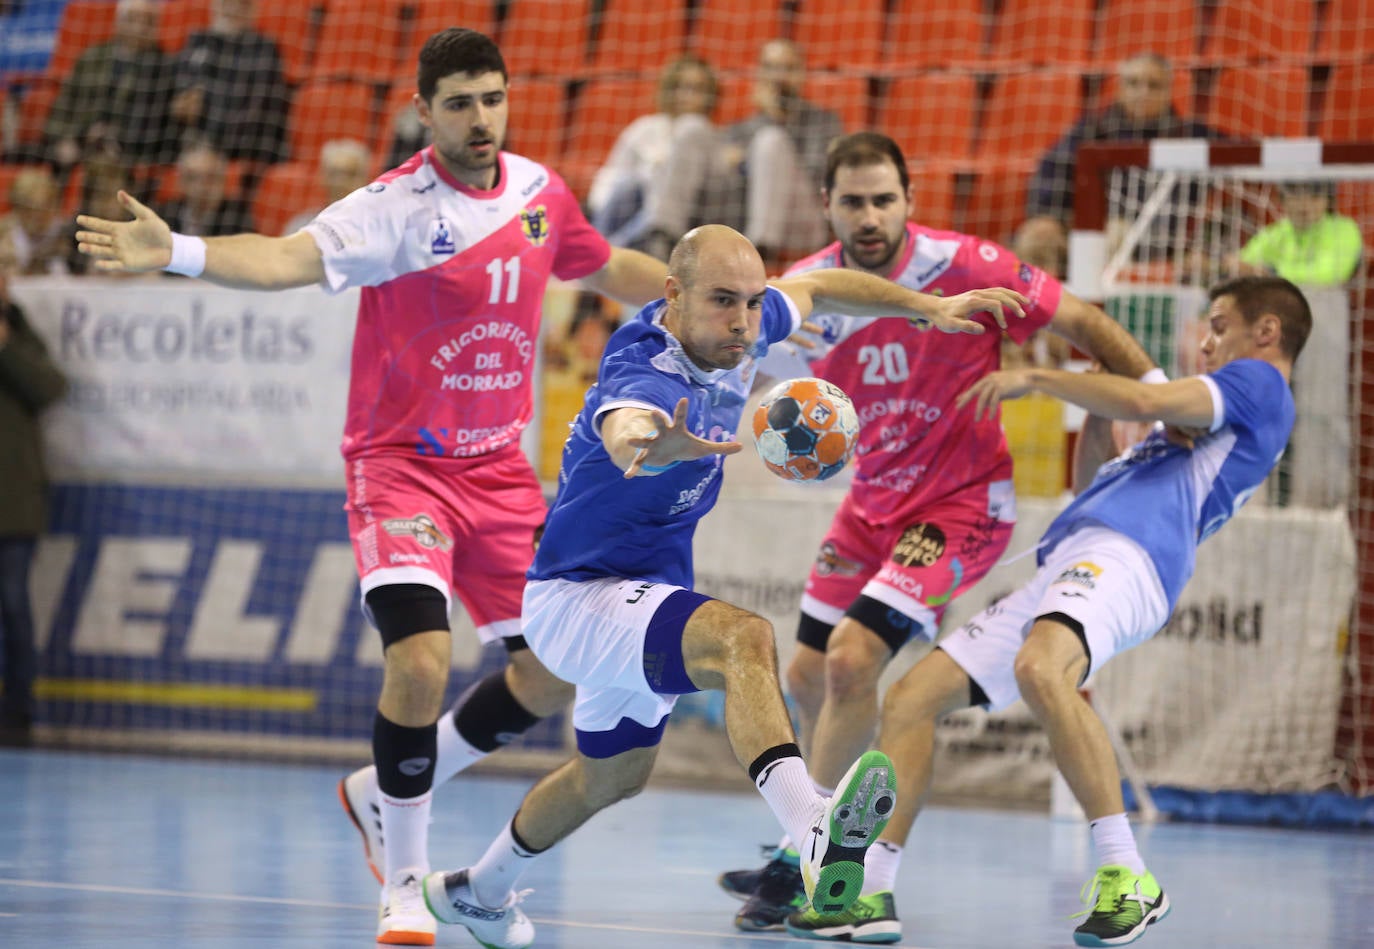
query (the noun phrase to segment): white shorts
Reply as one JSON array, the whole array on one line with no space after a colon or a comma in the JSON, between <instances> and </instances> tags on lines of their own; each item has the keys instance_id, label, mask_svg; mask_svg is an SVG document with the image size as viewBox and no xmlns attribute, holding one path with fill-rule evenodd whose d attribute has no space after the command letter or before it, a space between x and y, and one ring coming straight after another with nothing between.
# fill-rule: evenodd
<instances>
[{"instance_id":1,"label":"white shorts","mask_svg":"<svg viewBox=\"0 0 1374 949\"><path fill-rule=\"evenodd\" d=\"M680 591L687 595L682 623L705 597L674 585L617 578L580 581L557 579L528 581L525 589L522 612L522 632L531 650L553 674L577 687L573 718L580 749L594 757L606 757L620 751L656 743L647 732L661 729L679 694L695 690L695 686L657 691L647 678L645 668L646 637L657 612L669 597ZM669 629L665 652L676 647L676 655L667 657L667 665L681 664L681 625L677 626L675 638ZM588 740L589 733L617 733ZM641 727L622 725L625 718Z\"/></svg>"},{"instance_id":2,"label":"white shorts","mask_svg":"<svg viewBox=\"0 0 1374 949\"><path fill-rule=\"evenodd\" d=\"M1108 659L1151 638L1168 621L1168 603L1152 562L1135 542L1121 534L1099 526L1085 526L1060 541L1030 582L1004 597L937 643L987 694L989 710L1003 709L1021 697L1014 675L1014 661L1036 618L1051 613L1065 614L1082 624L1090 659L1089 677L1104 665Z\"/></svg>"}]
</instances>

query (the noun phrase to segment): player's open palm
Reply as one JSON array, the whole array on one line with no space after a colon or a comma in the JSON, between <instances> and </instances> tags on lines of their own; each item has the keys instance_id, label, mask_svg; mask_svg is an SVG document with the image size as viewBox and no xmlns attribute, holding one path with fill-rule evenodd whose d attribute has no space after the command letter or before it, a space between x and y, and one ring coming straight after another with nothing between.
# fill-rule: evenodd
<instances>
[{"instance_id":1,"label":"player's open palm","mask_svg":"<svg viewBox=\"0 0 1374 949\"><path fill-rule=\"evenodd\" d=\"M975 403L975 420L992 415L1000 401L1017 398L1031 391L1030 372L1024 369L997 370L983 377L958 396L955 403L957 409L961 409L971 401Z\"/></svg>"},{"instance_id":2,"label":"player's open palm","mask_svg":"<svg viewBox=\"0 0 1374 949\"><path fill-rule=\"evenodd\" d=\"M698 437L690 431L687 422L688 400L684 398L677 403L671 423L656 413L652 416L655 431L646 435L628 438L628 444L638 450L630 466L626 469L625 478L635 477L641 470L659 468L716 454L729 455L742 450L742 444L736 441L726 442L715 442Z\"/></svg>"},{"instance_id":3,"label":"player's open palm","mask_svg":"<svg viewBox=\"0 0 1374 949\"><path fill-rule=\"evenodd\" d=\"M157 270L167 265L171 258L171 232L169 226L152 210L121 189L118 193L119 204L135 216L133 221L119 222L83 215L78 216L76 239L79 251L95 259L95 268L101 272L130 273Z\"/></svg>"},{"instance_id":4,"label":"player's open palm","mask_svg":"<svg viewBox=\"0 0 1374 949\"><path fill-rule=\"evenodd\" d=\"M1025 317L1024 306L1029 302L1021 293L1005 288L993 287L969 291L942 299L937 313L929 314L930 324L943 332L979 334L985 332L986 326L971 319L976 313L987 312L993 316L999 327L1005 329L1007 325L1006 311L1010 311L1019 318Z\"/></svg>"}]
</instances>

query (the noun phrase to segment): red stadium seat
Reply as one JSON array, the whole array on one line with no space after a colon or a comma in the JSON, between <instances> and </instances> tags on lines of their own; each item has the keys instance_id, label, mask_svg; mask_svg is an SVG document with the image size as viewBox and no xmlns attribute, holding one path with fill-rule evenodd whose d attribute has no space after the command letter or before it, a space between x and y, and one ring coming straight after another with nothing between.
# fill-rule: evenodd
<instances>
[{"instance_id":1,"label":"red stadium seat","mask_svg":"<svg viewBox=\"0 0 1374 949\"><path fill-rule=\"evenodd\" d=\"M918 223L928 227L946 230L954 228L956 217L955 212L956 178L954 170L946 164L912 162L910 169L910 178L913 192L911 218Z\"/></svg>"},{"instance_id":2,"label":"red stadium seat","mask_svg":"<svg viewBox=\"0 0 1374 949\"><path fill-rule=\"evenodd\" d=\"M1313 30L1313 0L1229 0L1216 6L1215 16L1206 34L1202 53L1204 60L1213 65L1235 64L1273 60L1304 60L1308 59Z\"/></svg>"},{"instance_id":3,"label":"red stadium seat","mask_svg":"<svg viewBox=\"0 0 1374 949\"><path fill-rule=\"evenodd\" d=\"M388 83L400 70L403 0L327 0L326 10L309 76L312 81L339 79L378 83Z\"/></svg>"},{"instance_id":4,"label":"red stadium seat","mask_svg":"<svg viewBox=\"0 0 1374 949\"><path fill-rule=\"evenodd\" d=\"M567 87L563 79L518 78L513 81L510 91L511 115L506 146L510 150L550 166L561 172L560 164L563 148L563 135L567 118Z\"/></svg>"},{"instance_id":5,"label":"red stadium seat","mask_svg":"<svg viewBox=\"0 0 1374 949\"><path fill-rule=\"evenodd\" d=\"M1287 137L1307 135L1309 83L1306 67L1296 66L1254 66L1250 67L1228 67L1220 70L1213 89L1207 121L1213 128L1233 136L1244 138Z\"/></svg>"},{"instance_id":6,"label":"red stadium seat","mask_svg":"<svg viewBox=\"0 0 1374 949\"><path fill-rule=\"evenodd\" d=\"M887 42L881 68L885 73L898 74L934 69L975 67L981 62L984 32L983 3L979 0L952 0L944 4L908 3L897 4L897 9L886 25Z\"/></svg>"},{"instance_id":7,"label":"red stadium seat","mask_svg":"<svg viewBox=\"0 0 1374 949\"><path fill-rule=\"evenodd\" d=\"M839 114L845 131L852 132L869 127L869 108L868 79L864 76L808 73L803 94L805 98L816 104Z\"/></svg>"},{"instance_id":8,"label":"red stadium seat","mask_svg":"<svg viewBox=\"0 0 1374 949\"><path fill-rule=\"evenodd\" d=\"M808 70L871 72L880 64L885 27L885 0L801 0L791 36L802 49Z\"/></svg>"},{"instance_id":9,"label":"red stadium seat","mask_svg":"<svg viewBox=\"0 0 1374 949\"><path fill-rule=\"evenodd\" d=\"M18 101L18 123L15 137L20 144L35 145L43 141L43 129L60 88L60 84L56 79L40 78L26 83Z\"/></svg>"},{"instance_id":10,"label":"red stadium seat","mask_svg":"<svg viewBox=\"0 0 1374 949\"><path fill-rule=\"evenodd\" d=\"M496 22L493 0L411 0L414 12L403 47L398 76L409 76L413 87L420 49L431 35L451 27L464 27L496 38Z\"/></svg>"},{"instance_id":11,"label":"red stadium seat","mask_svg":"<svg viewBox=\"0 0 1374 949\"><path fill-rule=\"evenodd\" d=\"M108 40L113 33L116 4L110 0L70 0L63 9L47 70L47 76L58 78L65 77L81 53L88 47Z\"/></svg>"},{"instance_id":12,"label":"red stadium seat","mask_svg":"<svg viewBox=\"0 0 1374 949\"><path fill-rule=\"evenodd\" d=\"M322 145L333 138L349 137L372 143L375 120L375 94L372 84L338 80L306 83L296 91L292 102L288 127L291 154L296 160L315 161Z\"/></svg>"},{"instance_id":13,"label":"red stadium seat","mask_svg":"<svg viewBox=\"0 0 1374 949\"><path fill-rule=\"evenodd\" d=\"M1015 230L1025 218L1026 198L1031 168L1022 164L987 165L972 177L966 206L958 217L958 230L1006 245Z\"/></svg>"},{"instance_id":14,"label":"red stadium seat","mask_svg":"<svg viewBox=\"0 0 1374 949\"><path fill-rule=\"evenodd\" d=\"M192 33L206 29L211 23L211 0L178 0L178 2L160 5L160 11L158 23L158 43L165 52L175 54L183 48L187 39Z\"/></svg>"},{"instance_id":15,"label":"red stadium seat","mask_svg":"<svg viewBox=\"0 0 1374 949\"><path fill-rule=\"evenodd\" d=\"M1121 62L1139 53L1154 52L1167 57L1176 66L1190 64L1196 58L1198 41L1198 0L1151 0L1147 5L1135 0L1107 0L1100 13L1094 56L1095 63L1104 70L1112 69Z\"/></svg>"},{"instance_id":16,"label":"red stadium seat","mask_svg":"<svg viewBox=\"0 0 1374 949\"><path fill-rule=\"evenodd\" d=\"M603 164L620 132L637 117L655 111L656 80L650 78L632 79L596 79L584 83L574 99L568 124L566 157L556 163L556 167L579 197L585 197L596 170Z\"/></svg>"},{"instance_id":17,"label":"red stadium seat","mask_svg":"<svg viewBox=\"0 0 1374 949\"><path fill-rule=\"evenodd\" d=\"M996 68L1012 68L1026 66L1083 66L1091 62L1093 30L1095 15L1095 0L1063 0L1048 4L1040 0L1007 0L995 22L987 62Z\"/></svg>"},{"instance_id":18,"label":"red stadium seat","mask_svg":"<svg viewBox=\"0 0 1374 949\"><path fill-rule=\"evenodd\" d=\"M688 48L724 73L751 70L757 61L760 47L769 40L785 35L785 21L780 0L759 0L753 3L742 3L737 0L700 0L696 5L692 31L688 43Z\"/></svg>"},{"instance_id":19,"label":"red stadium seat","mask_svg":"<svg viewBox=\"0 0 1374 949\"><path fill-rule=\"evenodd\" d=\"M599 17L599 25L591 62L591 70L597 74L657 75L666 63L682 55L686 45L688 13L687 0L663 0L650 4L637 0L604 0Z\"/></svg>"},{"instance_id":20,"label":"red stadium seat","mask_svg":"<svg viewBox=\"0 0 1374 949\"><path fill-rule=\"evenodd\" d=\"M285 79L294 86L306 80L314 53L324 12L324 0L271 0L258 3L255 21L256 28L276 41L283 60Z\"/></svg>"},{"instance_id":21,"label":"red stadium seat","mask_svg":"<svg viewBox=\"0 0 1374 949\"><path fill-rule=\"evenodd\" d=\"M279 235L290 218L303 211L321 206L325 197L319 181L317 166L313 160L278 163L269 167L259 181L251 205L254 227L257 232L268 235Z\"/></svg>"},{"instance_id":22,"label":"red stadium seat","mask_svg":"<svg viewBox=\"0 0 1374 949\"><path fill-rule=\"evenodd\" d=\"M1325 63L1367 59L1374 50L1374 0L1328 0L1325 25L1318 42L1317 59Z\"/></svg>"},{"instance_id":23,"label":"red stadium seat","mask_svg":"<svg viewBox=\"0 0 1374 949\"><path fill-rule=\"evenodd\" d=\"M587 58L591 13L591 0L510 0L500 33L500 46L510 74L574 77L584 72Z\"/></svg>"},{"instance_id":24,"label":"red stadium seat","mask_svg":"<svg viewBox=\"0 0 1374 949\"><path fill-rule=\"evenodd\" d=\"M1034 161L1067 131L1079 116L1082 96L1080 73L1064 71L1037 71L1004 75L995 80L990 91L985 113L980 123L981 136L976 146L978 154L996 162Z\"/></svg>"},{"instance_id":25,"label":"red stadium seat","mask_svg":"<svg viewBox=\"0 0 1374 949\"><path fill-rule=\"evenodd\" d=\"M1332 68L1325 93L1323 110L1318 133L1323 140L1342 142L1353 141L1368 141L1374 137L1374 62L1341 64Z\"/></svg>"},{"instance_id":26,"label":"red stadium seat","mask_svg":"<svg viewBox=\"0 0 1374 949\"><path fill-rule=\"evenodd\" d=\"M726 125L746 119L756 111L752 99L753 76L748 73L736 73L719 76L719 96L712 118L717 125Z\"/></svg>"},{"instance_id":27,"label":"red stadium seat","mask_svg":"<svg viewBox=\"0 0 1374 949\"><path fill-rule=\"evenodd\" d=\"M965 161L972 158L977 114L977 82L970 74L932 73L892 80L877 107L874 127L897 141L910 161Z\"/></svg>"}]
</instances>

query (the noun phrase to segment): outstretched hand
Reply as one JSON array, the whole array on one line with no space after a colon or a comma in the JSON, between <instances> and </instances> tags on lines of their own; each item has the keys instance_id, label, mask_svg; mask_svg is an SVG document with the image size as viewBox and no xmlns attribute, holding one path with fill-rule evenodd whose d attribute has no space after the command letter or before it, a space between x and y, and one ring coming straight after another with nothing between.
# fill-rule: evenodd
<instances>
[{"instance_id":1,"label":"outstretched hand","mask_svg":"<svg viewBox=\"0 0 1374 949\"><path fill-rule=\"evenodd\" d=\"M956 397L955 404L956 409L962 409L970 400L975 400L974 418L979 421L984 415L991 417L1000 401L1021 397L1031 390L1030 371L1023 369L994 371L980 379Z\"/></svg>"},{"instance_id":2,"label":"outstretched hand","mask_svg":"<svg viewBox=\"0 0 1374 949\"><path fill-rule=\"evenodd\" d=\"M1007 326L1005 310L1011 310L1019 319L1025 316L1024 306L1028 303L1028 299L1018 292L1000 286L969 291L940 300L936 312L927 314L925 319L918 318L914 321L923 330L933 327L947 333L983 334L987 327L969 318L974 314L985 312L991 313L999 326L1004 330Z\"/></svg>"},{"instance_id":3,"label":"outstretched hand","mask_svg":"<svg viewBox=\"0 0 1374 949\"><path fill-rule=\"evenodd\" d=\"M119 204L135 216L133 221L119 222L83 215L77 217L78 230L75 236L79 251L95 260L95 270L111 273L134 273L161 269L171 261L171 229L157 214L122 189L118 194Z\"/></svg>"},{"instance_id":4,"label":"outstretched hand","mask_svg":"<svg viewBox=\"0 0 1374 949\"><path fill-rule=\"evenodd\" d=\"M728 455L741 451L743 445L738 442L712 442L694 435L687 427L688 400L684 398L677 403L671 423L655 412L651 416L655 429L652 433L628 438L627 443L638 450L623 476L632 479L646 467L666 467L681 461L689 461L715 454Z\"/></svg>"}]
</instances>

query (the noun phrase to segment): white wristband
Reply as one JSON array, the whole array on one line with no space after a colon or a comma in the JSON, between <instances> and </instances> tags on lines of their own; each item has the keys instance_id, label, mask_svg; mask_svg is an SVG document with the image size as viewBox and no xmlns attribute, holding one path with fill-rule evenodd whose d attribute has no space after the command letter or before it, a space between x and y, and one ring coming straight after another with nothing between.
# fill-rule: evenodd
<instances>
[{"instance_id":1,"label":"white wristband","mask_svg":"<svg viewBox=\"0 0 1374 949\"><path fill-rule=\"evenodd\" d=\"M1165 383L1169 381L1168 377L1162 369L1158 368L1153 368L1139 378L1140 383L1155 384Z\"/></svg>"},{"instance_id":2,"label":"white wristband","mask_svg":"<svg viewBox=\"0 0 1374 949\"><path fill-rule=\"evenodd\" d=\"M204 270L206 261L206 243L202 238L185 235L173 232L171 236L172 244L170 262L161 269L167 272L193 277L199 277Z\"/></svg>"}]
</instances>

